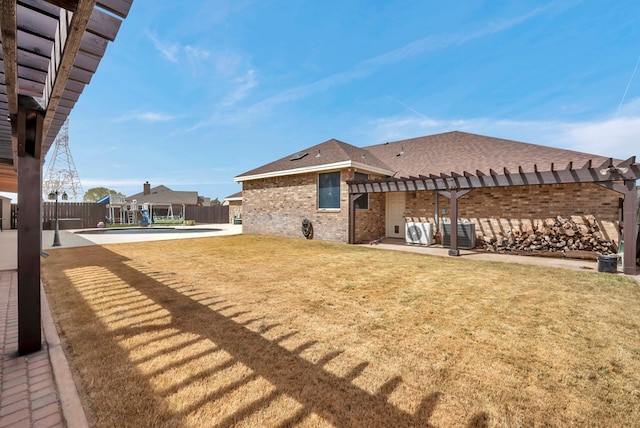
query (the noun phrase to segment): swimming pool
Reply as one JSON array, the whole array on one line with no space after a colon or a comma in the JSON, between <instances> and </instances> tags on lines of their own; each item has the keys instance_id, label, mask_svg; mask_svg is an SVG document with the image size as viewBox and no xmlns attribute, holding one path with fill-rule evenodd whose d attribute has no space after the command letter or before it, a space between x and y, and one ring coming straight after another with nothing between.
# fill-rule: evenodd
<instances>
[{"instance_id":1,"label":"swimming pool","mask_svg":"<svg viewBox=\"0 0 640 428\"><path fill-rule=\"evenodd\" d=\"M182 228L160 227L132 227L130 228L115 228L93 229L75 232L78 234L95 234L106 235L129 234L150 234L157 233L161 234L182 233L199 233L218 232L223 229L209 228Z\"/></svg>"}]
</instances>

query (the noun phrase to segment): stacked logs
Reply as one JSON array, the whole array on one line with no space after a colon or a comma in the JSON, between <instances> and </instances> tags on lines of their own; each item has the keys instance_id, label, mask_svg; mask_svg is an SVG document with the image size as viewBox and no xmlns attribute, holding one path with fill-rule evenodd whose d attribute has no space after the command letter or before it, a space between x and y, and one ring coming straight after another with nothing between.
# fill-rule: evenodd
<instances>
[{"instance_id":1,"label":"stacked logs","mask_svg":"<svg viewBox=\"0 0 640 428\"><path fill-rule=\"evenodd\" d=\"M594 217L592 216L565 218L559 216L555 218L548 218L531 226L520 228L515 228L495 237L484 235L480 241L486 251L495 252L566 252L577 251L592 252L602 254L615 254L617 250L615 244L608 240L600 229Z\"/></svg>"}]
</instances>

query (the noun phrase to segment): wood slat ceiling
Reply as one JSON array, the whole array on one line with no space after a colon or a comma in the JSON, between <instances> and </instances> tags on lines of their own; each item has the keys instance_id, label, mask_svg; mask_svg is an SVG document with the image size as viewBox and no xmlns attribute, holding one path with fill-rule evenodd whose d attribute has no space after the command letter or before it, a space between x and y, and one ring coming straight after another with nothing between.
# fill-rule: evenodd
<instances>
[{"instance_id":1,"label":"wood slat ceiling","mask_svg":"<svg viewBox=\"0 0 640 428\"><path fill-rule=\"evenodd\" d=\"M96 71L110 41L115 39L123 19L128 15L133 0L0 0L0 24L2 36L0 40L0 191L17 192L16 150L13 146L10 117L17 113L17 95L35 96L45 110L45 135L41 156L42 160L84 89Z\"/></svg>"}]
</instances>

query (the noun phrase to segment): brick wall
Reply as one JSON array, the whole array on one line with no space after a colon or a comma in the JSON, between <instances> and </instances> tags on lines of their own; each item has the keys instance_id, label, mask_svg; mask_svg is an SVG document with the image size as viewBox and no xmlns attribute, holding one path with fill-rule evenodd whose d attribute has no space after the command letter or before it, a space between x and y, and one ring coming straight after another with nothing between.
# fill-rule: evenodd
<instances>
[{"instance_id":1,"label":"brick wall","mask_svg":"<svg viewBox=\"0 0 640 428\"><path fill-rule=\"evenodd\" d=\"M524 186L475 189L458 200L458 218L476 223L476 233L492 236L505 232L515 227L520 227L548 217L563 216L561 217L593 215L609 239L617 241L617 230L619 194L591 183L579 183L575 184L560 184L540 186ZM406 216L423 219L434 223L435 209L435 197L433 191L408 192ZM441 218L449 219L450 208L448 199L440 195L439 204Z\"/></svg>"},{"instance_id":2,"label":"brick wall","mask_svg":"<svg viewBox=\"0 0 640 428\"><path fill-rule=\"evenodd\" d=\"M382 193L369 194L369 210L363 210L360 209L356 210L356 229L355 238L356 242L367 242L380 237L384 237L385 233L386 198L386 194Z\"/></svg>"},{"instance_id":3,"label":"brick wall","mask_svg":"<svg viewBox=\"0 0 640 428\"><path fill-rule=\"evenodd\" d=\"M348 242L348 191L345 181L352 172L342 169L341 174L340 199L340 209L334 210L317 210L317 173L312 173L245 181L243 185L243 233L250 233L304 238L301 231L302 220L306 218L311 221L314 233L314 239L342 242Z\"/></svg>"},{"instance_id":4,"label":"brick wall","mask_svg":"<svg viewBox=\"0 0 640 428\"><path fill-rule=\"evenodd\" d=\"M229 212L229 223L232 223L233 218L237 218L239 215L241 218L242 212L242 201L240 200L237 201L235 200L228 202Z\"/></svg>"},{"instance_id":5,"label":"brick wall","mask_svg":"<svg viewBox=\"0 0 640 428\"><path fill-rule=\"evenodd\" d=\"M493 236L519 226L549 217L580 215L594 215L610 240L617 239L618 204L619 194L590 183L526 186L475 189L459 200L459 219L475 222L477 233ZM341 173L340 210L317 210L317 173L313 173L247 181L243 183L243 232L251 233L295 237L302 237L301 224L304 218L311 220L314 231L314 239L342 242L348 242L348 191L345 181L353 178L354 171L345 168ZM386 193L369 194L369 210L356 210L356 242L365 242L385 234ZM431 191L407 192L405 216L424 221L435 222L435 193ZM448 199L440 195L439 202L440 218L449 219L450 208Z\"/></svg>"}]
</instances>

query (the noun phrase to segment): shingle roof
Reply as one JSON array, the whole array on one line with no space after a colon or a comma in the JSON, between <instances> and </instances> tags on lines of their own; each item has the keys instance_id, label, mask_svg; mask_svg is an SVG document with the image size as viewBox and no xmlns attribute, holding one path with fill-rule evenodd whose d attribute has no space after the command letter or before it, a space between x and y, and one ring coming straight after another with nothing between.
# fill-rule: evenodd
<instances>
[{"instance_id":1,"label":"shingle roof","mask_svg":"<svg viewBox=\"0 0 640 428\"><path fill-rule=\"evenodd\" d=\"M455 172L461 174L465 171L473 173L477 170L487 173L492 169L501 171L505 168L516 172L521 165L525 172L533 172L535 163L540 170L548 170L553 162L557 169L566 168L568 162L574 162L574 167L580 167L589 160L593 160L594 164L605 162L607 158L603 156L485 136L457 131L450 132L364 147L368 151L388 164L395 173L395 177L404 177Z\"/></svg>"},{"instance_id":2,"label":"shingle roof","mask_svg":"<svg viewBox=\"0 0 640 428\"><path fill-rule=\"evenodd\" d=\"M433 174L437 175L455 173L462 174L466 171L474 173L478 170L488 174L490 169L503 172L503 167L516 172L521 166L524 172L534 172L534 164L541 170L550 170L552 162L557 169L565 168L571 161L577 169L590 160L595 164L606 162L607 158L603 156L504 139L456 131L445 133L403 140L359 148L337 140L333 139L239 175L240 181L263 175L285 175L293 173L298 169L309 169L342 162L359 162L383 170L398 178Z\"/></svg>"},{"instance_id":3,"label":"shingle roof","mask_svg":"<svg viewBox=\"0 0 640 428\"><path fill-rule=\"evenodd\" d=\"M197 205L198 201L198 195L196 191L175 191L163 185L159 185L150 189L150 193L146 195L142 192L125 197L127 201L131 201L134 199L139 203L167 203L176 204Z\"/></svg>"},{"instance_id":4,"label":"shingle roof","mask_svg":"<svg viewBox=\"0 0 640 428\"><path fill-rule=\"evenodd\" d=\"M369 168L373 171L380 170L391 172L391 169L384 163L367 151L362 149L335 139L331 139L320 144L308 148L237 176L236 179L241 179L246 177L266 175L272 173L283 173L278 175L285 175L298 171L302 172L307 169L319 170L320 167L350 162L359 164L363 168Z\"/></svg>"},{"instance_id":5,"label":"shingle roof","mask_svg":"<svg viewBox=\"0 0 640 428\"><path fill-rule=\"evenodd\" d=\"M240 192L237 192L224 198L224 200L241 199L242 199L242 191L238 191Z\"/></svg>"}]
</instances>

